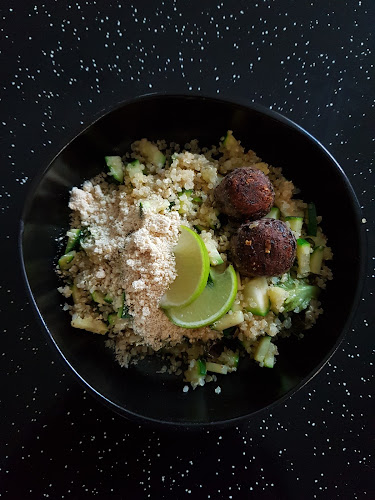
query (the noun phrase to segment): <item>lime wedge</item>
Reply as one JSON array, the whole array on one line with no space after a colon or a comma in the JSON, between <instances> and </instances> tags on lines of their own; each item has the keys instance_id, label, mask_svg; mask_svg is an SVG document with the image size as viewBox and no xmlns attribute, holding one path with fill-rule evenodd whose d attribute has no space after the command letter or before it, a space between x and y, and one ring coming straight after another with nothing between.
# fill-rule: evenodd
<instances>
[{"instance_id":1,"label":"lime wedge","mask_svg":"<svg viewBox=\"0 0 375 500\"><path fill-rule=\"evenodd\" d=\"M210 271L210 278L204 290L195 301L184 307L174 307L170 308L165 311L171 321L178 326L185 328L198 328L210 325L219 319L228 312L232 305L236 296L237 290L237 276L233 266L230 265L225 271L221 273L212 268Z\"/></svg>"},{"instance_id":2,"label":"lime wedge","mask_svg":"<svg viewBox=\"0 0 375 500\"><path fill-rule=\"evenodd\" d=\"M180 226L181 231L178 242L174 250L176 265L177 276L168 290L161 299L160 306L165 309L170 307L185 306L194 301L203 291L206 285L210 269L210 264L208 252L202 239L197 233L185 226Z\"/></svg>"}]
</instances>

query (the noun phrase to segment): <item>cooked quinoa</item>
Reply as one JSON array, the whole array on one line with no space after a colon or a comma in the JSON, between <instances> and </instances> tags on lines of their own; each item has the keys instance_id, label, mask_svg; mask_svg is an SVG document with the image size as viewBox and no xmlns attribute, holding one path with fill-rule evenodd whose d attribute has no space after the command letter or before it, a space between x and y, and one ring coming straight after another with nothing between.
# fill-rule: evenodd
<instances>
[{"instance_id":1,"label":"cooked quinoa","mask_svg":"<svg viewBox=\"0 0 375 500\"><path fill-rule=\"evenodd\" d=\"M282 219L288 216L306 217L307 204L303 200L293 197L299 192L290 180L285 179L280 168L266 164L252 151L245 151L229 130L230 144L220 143L220 147L200 148L196 139L182 147L177 144L159 141L152 147L159 150L163 163L150 161L144 150L150 143L145 139L135 142L119 163L124 176L121 183L115 182L112 174L104 172L72 189L69 204L71 211L71 227L79 236L78 248L68 254L74 257L65 265L57 266L57 270L66 284L58 289L68 300L64 306L72 316L72 326L106 336L106 345L114 350L117 361L125 368L146 356L158 354L166 361L160 371L183 375L185 381L195 387L219 379L215 373L197 373L196 365L219 345L221 349L213 360L224 367L222 374L237 370L238 355L254 357L262 338L271 337L272 355L278 354L275 342L279 336L289 336L291 331L303 337L303 330L293 331L293 319L298 313L299 325L303 319L304 329L310 328L323 311L318 298L312 298L307 307L284 310L283 301L289 292L280 292L281 287L290 280L290 273L299 273L294 268L283 276L267 278L270 298L276 286L280 294L271 301L273 305L265 316L258 316L248 311L245 303L244 288L251 279L238 274L238 291L229 315L242 311L243 319L231 332L229 343L223 333L209 327L188 329L174 325L159 306L160 300L177 275L173 250L178 240L180 224L199 232L208 249L216 248L224 262L223 266L231 263L230 244L235 225L226 218L221 217L214 201L214 190L225 174L239 167L251 167L262 171L271 180L275 193L274 206L279 209ZM321 217L317 217L318 227L314 243L324 249L323 260L319 273L309 275L304 281L323 289L332 275L325 262L333 257L320 226ZM304 224L298 237L307 238Z\"/></svg>"}]
</instances>

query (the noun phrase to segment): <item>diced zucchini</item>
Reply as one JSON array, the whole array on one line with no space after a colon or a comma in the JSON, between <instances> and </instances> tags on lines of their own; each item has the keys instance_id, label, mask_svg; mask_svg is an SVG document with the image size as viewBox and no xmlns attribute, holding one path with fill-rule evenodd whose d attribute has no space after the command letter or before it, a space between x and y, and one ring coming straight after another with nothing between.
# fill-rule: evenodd
<instances>
[{"instance_id":1,"label":"diced zucchini","mask_svg":"<svg viewBox=\"0 0 375 500\"><path fill-rule=\"evenodd\" d=\"M263 363L269 349L271 342L271 337L267 336L264 336L259 342L257 347L254 353L254 358L257 362L262 363Z\"/></svg>"},{"instance_id":2,"label":"diced zucchini","mask_svg":"<svg viewBox=\"0 0 375 500\"><path fill-rule=\"evenodd\" d=\"M222 143L222 146L229 150L234 149L238 146L238 142L233 135L233 132L230 130L228 130L226 135Z\"/></svg>"},{"instance_id":3,"label":"diced zucchini","mask_svg":"<svg viewBox=\"0 0 375 500\"><path fill-rule=\"evenodd\" d=\"M265 367L269 368L273 368L275 363L275 355L277 351L277 347L271 342L269 346L269 348L264 358L263 365Z\"/></svg>"},{"instance_id":4,"label":"diced zucchini","mask_svg":"<svg viewBox=\"0 0 375 500\"><path fill-rule=\"evenodd\" d=\"M310 270L310 259L311 247L308 241L304 239L300 238L297 241L297 249L296 251L298 267L297 268L298 275L301 277L305 277L309 274Z\"/></svg>"},{"instance_id":5,"label":"diced zucchini","mask_svg":"<svg viewBox=\"0 0 375 500\"><path fill-rule=\"evenodd\" d=\"M128 165L131 169L132 168L140 166L140 161L138 159L134 159L134 160L128 163Z\"/></svg>"},{"instance_id":6,"label":"diced zucchini","mask_svg":"<svg viewBox=\"0 0 375 500\"><path fill-rule=\"evenodd\" d=\"M310 272L316 274L320 274L323 260L324 250L325 246L319 246L315 248L314 249L310 256Z\"/></svg>"},{"instance_id":7,"label":"diced zucchini","mask_svg":"<svg viewBox=\"0 0 375 500\"><path fill-rule=\"evenodd\" d=\"M116 313L111 313L110 315L109 313L107 320L109 325L114 326L117 321L118 317Z\"/></svg>"},{"instance_id":8,"label":"diced zucchini","mask_svg":"<svg viewBox=\"0 0 375 500\"><path fill-rule=\"evenodd\" d=\"M202 204L203 203L203 199L199 196L196 196L192 197L192 202L199 204Z\"/></svg>"},{"instance_id":9,"label":"diced zucchini","mask_svg":"<svg viewBox=\"0 0 375 500\"><path fill-rule=\"evenodd\" d=\"M66 236L68 237L67 246L66 244L65 254L66 254L73 250L78 246L80 239L81 233L81 229L69 229L71 230L67 231Z\"/></svg>"},{"instance_id":10,"label":"diced zucchini","mask_svg":"<svg viewBox=\"0 0 375 500\"><path fill-rule=\"evenodd\" d=\"M218 251L214 242L211 238L204 238L204 243L208 253L210 261L211 266L216 266L222 264L224 262L219 252Z\"/></svg>"},{"instance_id":11,"label":"diced zucchini","mask_svg":"<svg viewBox=\"0 0 375 500\"><path fill-rule=\"evenodd\" d=\"M201 359L197 359L196 362L198 373L198 375L206 375L207 371L206 364L205 360Z\"/></svg>"},{"instance_id":12,"label":"diced zucchini","mask_svg":"<svg viewBox=\"0 0 375 500\"><path fill-rule=\"evenodd\" d=\"M196 359L190 361L188 369L184 373L184 380L191 383L192 387L194 388L200 385L200 386L204 385L204 381L206 373L202 373L200 372L206 370L206 366L203 364L203 360L194 360Z\"/></svg>"},{"instance_id":13,"label":"diced zucchini","mask_svg":"<svg viewBox=\"0 0 375 500\"><path fill-rule=\"evenodd\" d=\"M272 207L270 211L265 217L265 218L280 219L280 209L278 207L274 206L275 207Z\"/></svg>"},{"instance_id":14,"label":"diced zucchini","mask_svg":"<svg viewBox=\"0 0 375 500\"><path fill-rule=\"evenodd\" d=\"M73 261L76 255L76 251L73 250L65 254L61 257L60 258L58 262L59 268L62 270L67 270L73 265Z\"/></svg>"},{"instance_id":15,"label":"diced zucchini","mask_svg":"<svg viewBox=\"0 0 375 500\"><path fill-rule=\"evenodd\" d=\"M316 208L314 203L309 203L307 209L307 234L310 236L316 236L317 234L317 217Z\"/></svg>"},{"instance_id":16,"label":"diced zucchini","mask_svg":"<svg viewBox=\"0 0 375 500\"><path fill-rule=\"evenodd\" d=\"M81 290L79 289L78 288L76 284L74 284L71 286L71 290L73 301L76 304L80 302L81 294Z\"/></svg>"},{"instance_id":17,"label":"diced zucchini","mask_svg":"<svg viewBox=\"0 0 375 500\"><path fill-rule=\"evenodd\" d=\"M295 280L294 282L295 284L288 289L288 296L284 303L284 311L291 311L296 309L300 311L307 308L312 298L317 298L320 291L319 287L315 286L309 285L300 280Z\"/></svg>"},{"instance_id":18,"label":"diced zucchini","mask_svg":"<svg viewBox=\"0 0 375 500\"><path fill-rule=\"evenodd\" d=\"M204 227L200 225L194 225L194 228L198 234L201 234L202 230L204 230Z\"/></svg>"},{"instance_id":19,"label":"diced zucchini","mask_svg":"<svg viewBox=\"0 0 375 500\"><path fill-rule=\"evenodd\" d=\"M228 371L235 371L238 365L239 361L239 351L233 351L229 349L225 349L217 359L216 361L221 364L225 365L228 367Z\"/></svg>"},{"instance_id":20,"label":"diced zucchini","mask_svg":"<svg viewBox=\"0 0 375 500\"><path fill-rule=\"evenodd\" d=\"M192 189L189 190L183 189L181 191L176 194L180 197L183 195L187 195L185 196L190 197L193 191Z\"/></svg>"},{"instance_id":21,"label":"diced zucchini","mask_svg":"<svg viewBox=\"0 0 375 500\"><path fill-rule=\"evenodd\" d=\"M274 287L269 287L268 291L269 299L270 297L271 307L272 311L277 314L283 310L284 308L283 306L285 301L288 297L290 293L286 290L282 288L277 286L272 286Z\"/></svg>"},{"instance_id":22,"label":"diced zucchini","mask_svg":"<svg viewBox=\"0 0 375 500\"><path fill-rule=\"evenodd\" d=\"M142 139L139 143L139 150L140 152L147 162L151 163L157 167L160 168L164 167L166 160L166 158L164 154L160 152L156 145L152 144L151 142L146 139Z\"/></svg>"},{"instance_id":23,"label":"diced zucchini","mask_svg":"<svg viewBox=\"0 0 375 500\"><path fill-rule=\"evenodd\" d=\"M220 374L227 374L228 372L228 366L223 364L216 363L210 362L206 362L206 367L207 371L208 371Z\"/></svg>"},{"instance_id":24,"label":"diced zucchini","mask_svg":"<svg viewBox=\"0 0 375 500\"><path fill-rule=\"evenodd\" d=\"M124 166L122 160L120 156L106 156L105 159L108 168L110 173L110 175L112 175L114 179L120 183L123 183L124 177Z\"/></svg>"},{"instance_id":25,"label":"diced zucchini","mask_svg":"<svg viewBox=\"0 0 375 500\"><path fill-rule=\"evenodd\" d=\"M243 292L245 305L246 310L249 311L255 315L261 316L265 316L269 312L270 302L268 295L268 285L266 277L259 277L249 280L244 286Z\"/></svg>"},{"instance_id":26,"label":"diced zucchini","mask_svg":"<svg viewBox=\"0 0 375 500\"><path fill-rule=\"evenodd\" d=\"M290 216L286 216L285 219L286 224L288 225L296 238L296 239L300 238L302 231L303 222L303 218L301 217Z\"/></svg>"},{"instance_id":27,"label":"diced zucchini","mask_svg":"<svg viewBox=\"0 0 375 500\"><path fill-rule=\"evenodd\" d=\"M223 331L235 326L243 322L244 321L244 317L243 312L240 310L235 312L229 313L226 314L212 325L212 329L219 331Z\"/></svg>"},{"instance_id":28,"label":"diced zucchini","mask_svg":"<svg viewBox=\"0 0 375 500\"><path fill-rule=\"evenodd\" d=\"M107 333L107 325L103 321L89 317L81 317L77 315L73 315L72 319L71 324L74 328L82 329L94 333L101 334L103 335Z\"/></svg>"},{"instance_id":29,"label":"diced zucchini","mask_svg":"<svg viewBox=\"0 0 375 500\"><path fill-rule=\"evenodd\" d=\"M104 297L104 301L109 304L112 304L113 300L113 299L110 295L106 294Z\"/></svg>"},{"instance_id":30,"label":"diced zucchini","mask_svg":"<svg viewBox=\"0 0 375 500\"><path fill-rule=\"evenodd\" d=\"M117 313L118 318L126 319L127 318L131 318L131 315L129 314L128 307L126 304L125 296L125 292L124 291L121 297L121 305Z\"/></svg>"},{"instance_id":31,"label":"diced zucchini","mask_svg":"<svg viewBox=\"0 0 375 500\"><path fill-rule=\"evenodd\" d=\"M105 304L104 295L103 293L97 290L95 290L95 291L91 293L91 298L92 296L93 301L101 305Z\"/></svg>"}]
</instances>

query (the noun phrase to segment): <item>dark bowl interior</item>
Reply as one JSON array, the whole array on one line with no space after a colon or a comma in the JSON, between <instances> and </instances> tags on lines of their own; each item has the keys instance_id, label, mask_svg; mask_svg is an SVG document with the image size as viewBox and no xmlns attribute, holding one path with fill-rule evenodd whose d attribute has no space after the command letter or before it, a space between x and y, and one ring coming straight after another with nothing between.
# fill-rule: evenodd
<instances>
[{"instance_id":1,"label":"dark bowl interior","mask_svg":"<svg viewBox=\"0 0 375 500\"><path fill-rule=\"evenodd\" d=\"M92 124L62 150L35 183L26 203L21 226L21 251L29 289L40 317L51 339L66 362L86 385L113 409L126 417L176 425L193 426L230 423L248 417L291 394L317 373L337 347L356 303L360 281L362 277L363 249L358 202L344 173L326 150L305 131L284 117L258 106L248 106L216 99L192 96L146 96L121 105ZM334 277L321 297L325 313L302 340L290 339L279 342L280 355L273 370L262 369L249 362L242 362L238 372L218 380L223 392L218 395L213 391L218 384L209 384L194 391L182 392L183 383L180 378L154 373L161 363L156 359L147 360L128 370L121 368L114 360L112 351L105 347L103 337L71 329L69 314L61 310L62 298L56 289L60 284L54 270L57 256L61 250L56 238L65 234L69 223L68 197L70 189L103 170L104 155L125 153L133 141L143 137L173 141L183 144L196 137L202 146L216 145L227 129L231 129L247 148L255 150L264 161L282 167L285 176L301 189L301 198L315 201L319 214L323 215L323 227L334 253L332 265Z\"/></svg>"}]
</instances>

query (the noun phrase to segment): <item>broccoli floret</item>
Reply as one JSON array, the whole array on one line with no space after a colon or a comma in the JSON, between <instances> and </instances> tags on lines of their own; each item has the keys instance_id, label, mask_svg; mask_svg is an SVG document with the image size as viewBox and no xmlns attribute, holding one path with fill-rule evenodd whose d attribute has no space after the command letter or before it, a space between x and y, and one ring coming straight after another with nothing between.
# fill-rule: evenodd
<instances>
[{"instance_id":1,"label":"broccoli floret","mask_svg":"<svg viewBox=\"0 0 375 500\"><path fill-rule=\"evenodd\" d=\"M287 281L283 283L278 283L279 287L283 288L289 292L289 295L286 299L284 303L284 311L290 311L295 310L297 307L299 311L308 308L311 299L318 297L320 291L319 287L311 285L302 280L292 279L294 278L289 277Z\"/></svg>"}]
</instances>

